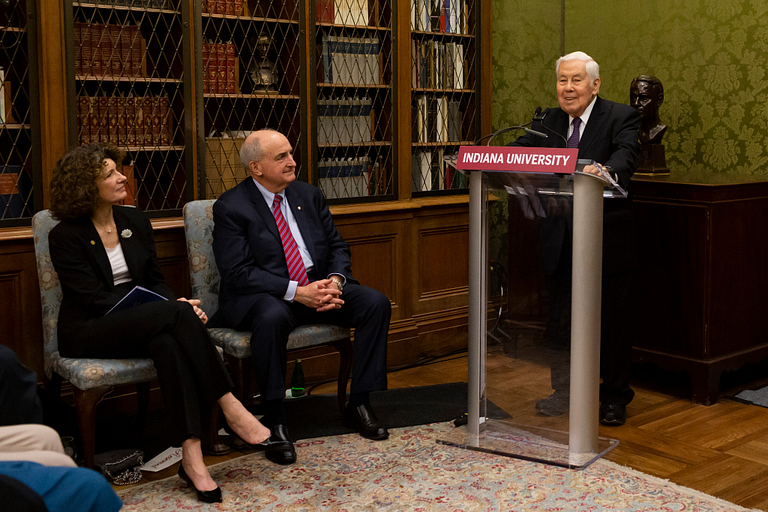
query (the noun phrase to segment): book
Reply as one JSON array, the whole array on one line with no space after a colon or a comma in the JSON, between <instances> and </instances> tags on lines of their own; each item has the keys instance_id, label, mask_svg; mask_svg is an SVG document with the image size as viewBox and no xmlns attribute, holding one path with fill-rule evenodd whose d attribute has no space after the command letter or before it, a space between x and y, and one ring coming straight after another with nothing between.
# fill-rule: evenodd
<instances>
[{"instance_id":1,"label":"book","mask_svg":"<svg viewBox=\"0 0 768 512\"><path fill-rule=\"evenodd\" d=\"M141 304L163 300L168 300L168 299L152 291L140 286L136 286L130 291L124 297L107 312L106 315L132 308Z\"/></svg>"},{"instance_id":2,"label":"book","mask_svg":"<svg viewBox=\"0 0 768 512\"><path fill-rule=\"evenodd\" d=\"M225 86L227 94L233 94L237 93L236 74L236 67L237 65L235 43L229 42L225 44L226 62L226 84Z\"/></svg>"},{"instance_id":3,"label":"book","mask_svg":"<svg viewBox=\"0 0 768 512\"><path fill-rule=\"evenodd\" d=\"M320 23L325 22L330 23L334 23L334 4L333 0L315 0L316 16L316 21Z\"/></svg>"},{"instance_id":4,"label":"book","mask_svg":"<svg viewBox=\"0 0 768 512\"><path fill-rule=\"evenodd\" d=\"M142 65L143 55L142 46L143 40L138 25L131 25L128 30L130 54L131 76L138 77L142 75Z\"/></svg>"},{"instance_id":5,"label":"book","mask_svg":"<svg viewBox=\"0 0 768 512\"><path fill-rule=\"evenodd\" d=\"M226 94L227 90L227 65L226 44L224 43L218 42L214 44L216 51L216 94Z\"/></svg>"}]
</instances>

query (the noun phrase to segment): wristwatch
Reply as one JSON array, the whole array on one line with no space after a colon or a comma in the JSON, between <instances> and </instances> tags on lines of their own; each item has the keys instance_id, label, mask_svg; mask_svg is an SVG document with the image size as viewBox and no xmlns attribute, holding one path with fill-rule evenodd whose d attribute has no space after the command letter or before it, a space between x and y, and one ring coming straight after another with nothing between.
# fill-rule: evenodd
<instances>
[{"instance_id":1,"label":"wristwatch","mask_svg":"<svg viewBox=\"0 0 768 512\"><path fill-rule=\"evenodd\" d=\"M340 279L336 277L332 277L331 279L336 285L339 291L343 292L343 283Z\"/></svg>"}]
</instances>

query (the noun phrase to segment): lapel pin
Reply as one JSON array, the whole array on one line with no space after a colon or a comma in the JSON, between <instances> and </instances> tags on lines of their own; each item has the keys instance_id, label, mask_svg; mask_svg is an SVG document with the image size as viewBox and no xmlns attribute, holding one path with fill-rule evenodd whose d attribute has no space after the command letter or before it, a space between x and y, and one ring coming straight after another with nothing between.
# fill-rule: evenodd
<instances>
[{"instance_id":1,"label":"lapel pin","mask_svg":"<svg viewBox=\"0 0 768 512\"><path fill-rule=\"evenodd\" d=\"M297 209L300 210L301 210L301 206L298 206Z\"/></svg>"},{"instance_id":2,"label":"lapel pin","mask_svg":"<svg viewBox=\"0 0 768 512\"><path fill-rule=\"evenodd\" d=\"M90 240L91 245L94 245L95 247L95 242L94 240Z\"/></svg>"}]
</instances>

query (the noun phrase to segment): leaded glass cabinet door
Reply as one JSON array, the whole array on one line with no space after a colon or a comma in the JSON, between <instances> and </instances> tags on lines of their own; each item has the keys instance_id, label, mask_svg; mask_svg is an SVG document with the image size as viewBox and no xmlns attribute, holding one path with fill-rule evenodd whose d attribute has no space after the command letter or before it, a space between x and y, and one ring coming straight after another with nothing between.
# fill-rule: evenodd
<instances>
[{"instance_id":1,"label":"leaded glass cabinet door","mask_svg":"<svg viewBox=\"0 0 768 512\"><path fill-rule=\"evenodd\" d=\"M39 140L38 89L37 77L35 24L28 22L35 19L35 3L23 0L11 0L7 8L0 12L0 226L28 225L29 219L42 204L40 166L39 160L40 152L34 145Z\"/></svg>"},{"instance_id":2,"label":"leaded glass cabinet door","mask_svg":"<svg viewBox=\"0 0 768 512\"><path fill-rule=\"evenodd\" d=\"M321 188L327 198L336 202L357 202L373 199L393 198L395 191L393 136L393 83L395 74L393 58L393 20L391 0L320 0L310 3L314 24L315 36L310 47L310 66L314 65L312 130L316 142L314 182Z\"/></svg>"},{"instance_id":3,"label":"leaded glass cabinet door","mask_svg":"<svg viewBox=\"0 0 768 512\"><path fill-rule=\"evenodd\" d=\"M476 0L411 0L410 22L411 26L411 57L410 76L412 93L411 106L412 159L411 164L412 194L416 196L443 194L447 191L466 191L468 183L466 176L445 163L444 157L457 154L459 145L472 144L477 137L475 130L478 111L476 83Z\"/></svg>"},{"instance_id":4,"label":"leaded glass cabinet door","mask_svg":"<svg viewBox=\"0 0 768 512\"><path fill-rule=\"evenodd\" d=\"M305 142L301 111L304 107L300 86L306 80L303 62L305 57L300 40L300 24L305 15L303 3L293 0L197 0L196 7L199 11L196 44L198 63L197 82L203 86L198 89L198 105L202 105L198 112L199 141L199 197L215 198L247 177L247 173L240 163L239 150L246 136L253 131L266 128L274 129L284 133L293 146L299 179L307 180L303 146Z\"/></svg>"},{"instance_id":5,"label":"leaded glass cabinet door","mask_svg":"<svg viewBox=\"0 0 768 512\"><path fill-rule=\"evenodd\" d=\"M128 154L123 170L128 178L129 197L125 201L155 215L178 215L183 204L193 196L190 179L192 169L190 104L191 77L188 71L191 67L190 36L188 3L174 0L105 0L94 2L65 0L65 28L68 35L68 68L71 83L70 110L73 114L70 124L70 145L79 145L91 143L112 144L126 150Z\"/></svg>"}]
</instances>

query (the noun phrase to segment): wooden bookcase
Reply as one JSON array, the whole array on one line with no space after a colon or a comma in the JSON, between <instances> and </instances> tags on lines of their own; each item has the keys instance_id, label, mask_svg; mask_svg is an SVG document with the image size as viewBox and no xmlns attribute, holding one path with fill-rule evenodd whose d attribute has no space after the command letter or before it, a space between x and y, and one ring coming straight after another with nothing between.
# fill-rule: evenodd
<instances>
[{"instance_id":1,"label":"wooden bookcase","mask_svg":"<svg viewBox=\"0 0 768 512\"><path fill-rule=\"evenodd\" d=\"M306 80L301 64L305 58L300 51L302 6L290 0L263 1L247 0L203 0L195 5L196 96L198 139L198 169L199 197L215 198L244 179L247 174L240 164L239 149L244 139L252 130L271 128L283 132L292 142L300 176L305 175L304 142L301 112L307 97L302 97L301 83Z\"/></svg>"},{"instance_id":2,"label":"wooden bookcase","mask_svg":"<svg viewBox=\"0 0 768 512\"><path fill-rule=\"evenodd\" d=\"M11 226L27 223L39 204L34 199L40 195L33 193L39 185L39 149L35 151L35 135L39 129L37 98L36 27L28 23L28 19L35 19L34 3L21 0L11 0L6 10L0 12L0 226Z\"/></svg>"},{"instance_id":3,"label":"wooden bookcase","mask_svg":"<svg viewBox=\"0 0 768 512\"><path fill-rule=\"evenodd\" d=\"M246 177L237 155L243 140L251 131L269 127L283 132L293 142L299 178L319 186L333 205L466 193L466 178L445 165L442 158L475 139L481 130L479 45L478 0L366 0L103 0L99 3L72 0L72 10L65 6L65 28L71 48L68 53L70 145L109 141L127 149L135 166L125 170L132 174L133 203L156 215L177 215L184 202L195 197L214 198Z\"/></svg>"},{"instance_id":4,"label":"wooden bookcase","mask_svg":"<svg viewBox=\"0 0 768 512\"><path fill-rule=\"evenodd\" d=\"M476 118L478 114L476 50L476 2L472 0L411 0L410 13L411 41L410 75L411 83L412 121L411 130L413 146L411 170L412 189L414 196L426 196L466 190L468 184L466 176L457 172L443 161L445 156L457 154L459 145L470 144L478 137Z\"/></svg>"},{"instance_id":5,"label":"wooden bookcase","mask_svg":"<svg viewBox=\"0 0 768 512\"><path fill-rule=\"evenodd\" d=\"M491 130L491 33L490 2L473 0L472 34L447 34L411 30L410 15L413 0L368 0L368 22L338 19L322 19L325 0L243 0L242 9L232 9L240 0L215 3L201 0L90 0L41 1L11 0L18 24L6 23L5 40L14 31L26 34L15 50L0 50L0 66L12 59L16 79L11 80L14 119L22 130L0 124L0 164L23 164L32 181L23 218L0 219L0 291L5 300L0 320L7 334L5 342L42 376L42 329L30 216L49 205L48 187L56 160L85 135L78 97L107 98L107 122L111 98L168 98L169 133L162 130L164 116L160 114L158 140L129 143L127 128L122 133L118 103L116 139L134 161L135 203L153 217L158 255L165 277L180 297L189 294L189 273L181 214L182 204L195 198L215 197L241 179L237 148L245 133L268 126L285 132L295 147L300 179L325 187L336 177L337 195L328 201L337 227L350 246L355 278L383 292L392 302L392 320L389 338L389 364L396 365L466 346L467 280L466 268L468 236L467 194L461 189L413 191L412 151L428 149L456 150L457 142L412 142L413 107L416 96L446 97L460 102L462 141L470 141ZM466 84L463 89L412 87L412 45L416 41L464 42ZM130 35L123 61L107 74L96 75L75 58L75 23L117 25L117 42L121 34ZM339 82L326 77L322 45L332 37L358 43L378 39L378 80L352 76ZM371 115L350 115L355 122L343 124L351 139L329 140L329 125L319 122L319 113L328 114L328 101L370 99ZM366 159L375 178L361 186L359 176L319 173L318 162ZM223 49L225 91L206 89L203 74L211 59L210 43L231 44ZM307 378L331 377L337 364L332 353L305 353ZM264 60L258 44L265 44L266 60L277 65L274 90L258 86L248 73ZM349 127L364 129L364 134L349 133ZM87 99L87 116L93 112L92 101ZM269 36L269 43L258 42L262 35ZM373 70L363 65L363 76Z\"/></svg>"},{"instance_id":6,"label":"wooden bookcase","mask_svg":"<svg viewBox=\"0 0 768 512\"><path fill-rule=\"evenodd\" d=\"M115 144L128 152L130 163L124 169L129 178L129 199L125 202L157 215L178 215L184 203L194 197L192 137L191 55L189 45L192 38L188 20L190 5L176 0L115 0L89 1L75 0L64 8L66 38L68 46L67 70L69 85L69 141L71 146L94 142Z\"/></svg>"}]
</instances>

